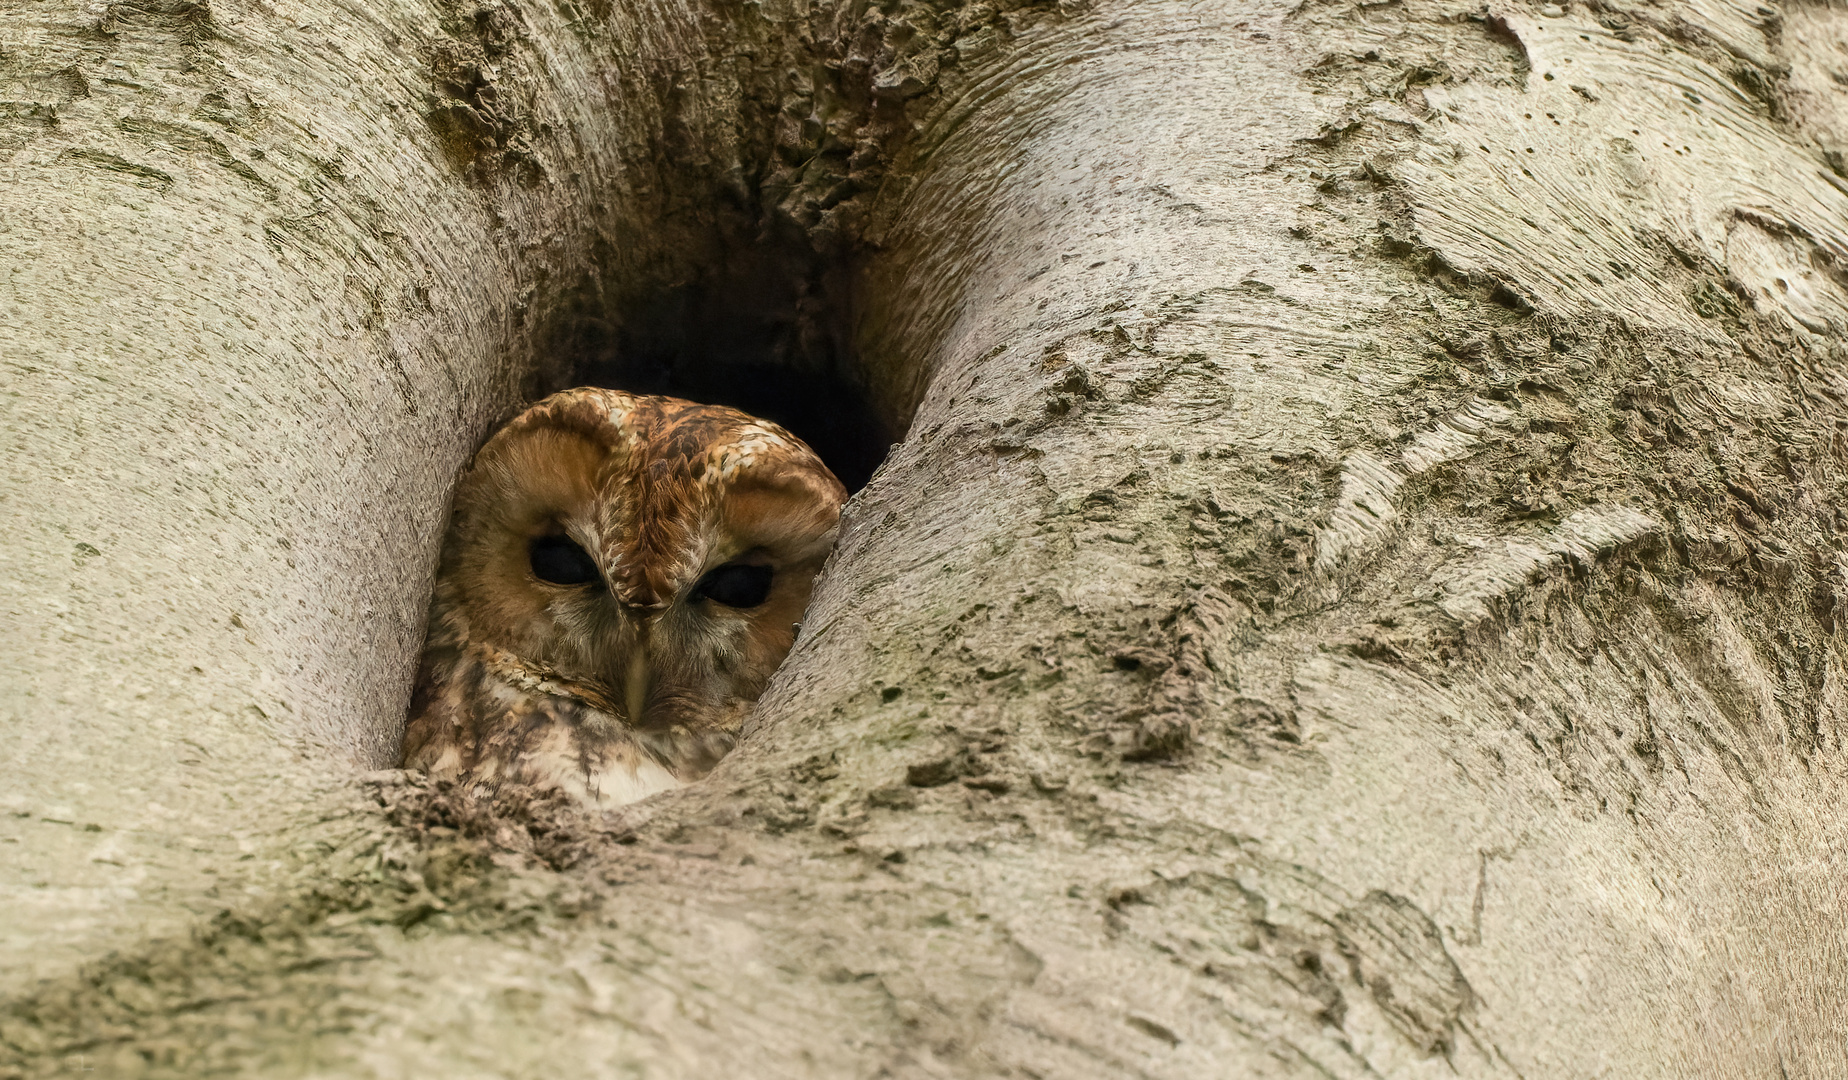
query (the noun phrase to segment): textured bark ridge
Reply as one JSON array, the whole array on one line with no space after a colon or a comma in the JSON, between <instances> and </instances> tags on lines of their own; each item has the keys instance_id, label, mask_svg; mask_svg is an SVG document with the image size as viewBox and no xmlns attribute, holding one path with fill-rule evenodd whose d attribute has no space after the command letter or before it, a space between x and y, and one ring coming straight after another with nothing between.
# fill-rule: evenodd
<instances>
[{"instance_id":1,"label":"textured bark ridge","mask_svg":"<svg viewBox=\"0 0 1848 1080\"><path fill-rule=\"evenodd\" d=\"M1841 515L1848 237L1842 12L1830 6L1089 3L923 5L447 7L402 15L180 7L0 20L1 242L15 255L8 344L9 558L10 897L0 1069L25 1077L90 1065L132 1075L611 1074L663 1076L1828 1076L1843 1072L1842 745ZM704 783L598 818L538 797L477 806L413 775L349 773L393 738L448 478L492 418L572 359L542 352L575 319L700 273L752 234L827 256L856 243L848 326L871 397L910 431L854 502L795 649L738 750Z\"/></svg>"}]
</instances>

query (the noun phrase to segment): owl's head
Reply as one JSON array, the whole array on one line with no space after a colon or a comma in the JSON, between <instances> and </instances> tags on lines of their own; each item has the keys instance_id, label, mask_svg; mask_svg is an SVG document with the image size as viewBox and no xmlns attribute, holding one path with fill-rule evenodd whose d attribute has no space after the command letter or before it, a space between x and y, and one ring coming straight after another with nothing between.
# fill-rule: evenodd
<instances>
[{"instance_id":1,"label":"owl's head","mask_svg":"<svg viewBox=\"0 0 1848 1080\"><path fill-rule=\"evenodd\" d=\"M833 545L845 489L808 446L782 428L731 409L584 387L552 395L517 417L491 438L460 481L437 584L432 645L482 646L544 675L637 729L735 729L793 644L794 626L808 603L814 578Z\"/></svg>"}]
</instances>

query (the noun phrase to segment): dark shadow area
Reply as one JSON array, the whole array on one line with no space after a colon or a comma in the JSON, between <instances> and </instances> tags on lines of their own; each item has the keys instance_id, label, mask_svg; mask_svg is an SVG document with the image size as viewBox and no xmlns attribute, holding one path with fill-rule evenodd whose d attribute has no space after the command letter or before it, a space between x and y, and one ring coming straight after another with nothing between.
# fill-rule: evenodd
<instances>
[{"instance_id":1,"label":"dark shadow area","mask_svg":"<svg viewBox=\"0 0 1848 1080\"><path fill-rule=\"evenodd\" d=\"M846 273L802 246L763 244L732 253L723 263L690 280L656 287L616 302L587 289L567 311L555 339L546 392L574 385L592 385L729 406L776 422L809 443L851 492L865 484L899 435L863 391L852 349Z\"/></svg>"}]
</instances>

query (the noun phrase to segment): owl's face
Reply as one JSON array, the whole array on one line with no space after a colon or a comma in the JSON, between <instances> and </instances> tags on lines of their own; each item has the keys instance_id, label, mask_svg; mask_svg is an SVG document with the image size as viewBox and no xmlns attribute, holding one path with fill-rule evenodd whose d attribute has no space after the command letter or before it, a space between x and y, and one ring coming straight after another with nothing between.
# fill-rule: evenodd
<instances>
[{"instance_id":1,"label":"owl's face","mask_svg":"<svg viewBox=\"0 0 1848 1080\"><path fill-rule=\"evenodd\" d=\"M494 670L512 666L541 693L578 701L592 726L612 721L635 732L734 731L790 648L816 576L832 545L845 491L808 447L778 427L730 409L597 389L578 389L547 398L503 428L484 446L458 488L433 607L431 649L470 650ZM426 710L447 688L426 685L419 690ZM441 681L455 666L433 671L427 662L424 682ZM510 693L501 686L470 693Z\"/></svg>"}]
</instances>

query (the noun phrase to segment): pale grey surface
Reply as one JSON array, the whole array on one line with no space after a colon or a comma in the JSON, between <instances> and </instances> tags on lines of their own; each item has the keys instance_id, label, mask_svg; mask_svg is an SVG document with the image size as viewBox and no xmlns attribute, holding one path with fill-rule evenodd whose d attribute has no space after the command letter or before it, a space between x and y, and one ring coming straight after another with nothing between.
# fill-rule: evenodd
<instances>
[{"instance_id":1,"label":"pale grey surface","mask_svg":"<svg viewBox=\"0 0 1848 1080\"><path fill-rule=\"evenodd\" d=\"M594 35L532 8L503 75L550 116L546 184L457 180L419 119L434 21L337 26L341 8L220 20L243 51L215 75L254 85L275 203L204 150L163 151L96 65L50 129L1 113L18 144L0 181L7 264L7 522L9 785L5 1041L27 1075L57 1072L81 1049L118 1070L186 1075L212 1064L270 1075L1025 1076L1831 1076L1843 1070L1841 571L1838 550L1848 196L1840 176L1842 12L1726 4L1493 9L1490 21L1436 5L1137 3L894 17L791 4L704 30L751 41L792 117L853 115L765 45L810 26L877 85L931 88L828 149L910 128L867 212L861 348L885 399L918 410L908 439L851 507L844 539L755 735L708 783L595 826L521 809L484 821L385 779L389 821L341 773L380 756L399 713L444 485L530 363L513 307L589 247L566 176L594 191L644 157L655 106L571 75L693 51L672 9L622 8ZM388 272L349 217L313 215L304 177L371 197L403 260ZM9 20L0 77L56 89L58 35ZM203 89L172 42L131 73L179 124ZM718 146L744 77L709 88L704 145ZM227 908L266 927L155 944ZM66 147L98 149L175 179L67 163ZM421 274L431 280L429 310L370 303ZM214 134L240 162L257 137ZM382 359L399 356L415 414Z\"/></svg>"}]
</instances>

